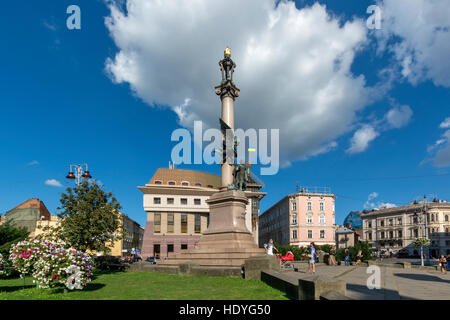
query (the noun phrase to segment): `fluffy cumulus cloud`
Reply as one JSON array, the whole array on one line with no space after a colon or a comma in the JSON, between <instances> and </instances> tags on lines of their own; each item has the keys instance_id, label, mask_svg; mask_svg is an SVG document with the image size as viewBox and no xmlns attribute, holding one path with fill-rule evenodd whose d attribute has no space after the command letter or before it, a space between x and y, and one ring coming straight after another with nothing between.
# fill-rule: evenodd
<instances>
[{"instance_id":1,"label":"fluffy cumulus cloud","mask_svg":"<svg viewBox=\"0 0 450 320\"><path fill-rule=\"evenodd\" d=\"M398 206L395 204L386 202L376 201L378 202L373 201L380 195L376 192L371 192L373 193L370 193L367 200L364 205L364 209L373 209L377 210L385 208L392 208Z\"/></svg>"},{"instance_id":2,"label":"fluffy cumulus cloud","mask_svg":"<svg viewBox=\"0 0 450 320\"><path fill-rule=\"evenodd\" d=\"M413 113L410 107L406 105L401 105L403 106L394 107L390 110L387 112L386 117L387 122L391 128L395 128L396 129L401 128L407 125L411 119Z\"/></svg>"},{"instance_id":3,"label":"fluffy cumulus cloud","mask_svg":"<svg viewBox=\"0 0 450 320\"><path fill-rule=\"evenodd\" d=\"M441 123L439 127L442 129L447 129L435 143L427 148L427 150L433 160L433 164L437 167L445 167L450 166L450 128L450 116ZM428 159L424 161L431 160Z\"/></svg>"},{"instance_id":4,"label":"fluffy cumulus cloud","mask_svg":"<svg viewBox=\"0 0 450 320\"><path fill-rule=\"evenodd\" d=\"M369 147L369 143L376 138L379 134L374 128L373 126L369 125L364 125L364 126L356 131L351 139L351 144L349 148L348 147L347 152L351 154L355 153L359 153L364 151Z\"/></svg>"},{"instance_id":5,"label":"fluffy cumulus cloud","mask_svg":"<svg viewBox=\"0 0 450 320\"><path fill-rule=\"evenodd\" d=\"M45 184L49 186L56 187L62 187L62 185L58 180L54 179L49 179L45 181Z\"/></svg>"},{"instance_id":6,"label":"fluffy cumulus cloud","mask_svg":"<svg viewBox=\"0 0 450 320\"><path fill-rule=\"evenodd\" d=\"M354 128L356 113L369 103L372 89L366 87L364 77L352 74L351 68L355 55L367 39L365 20L342 21L327 12L326 7L318 4L298 10L292 1L282 1L276 6L276 0L232 0L226 1L192 0L188 1L126 0L126 11L114 2L107 2L111 12L105 22L111 36L118 48L118 53L106 60L106 69L115 83L129 83L134 93L150 105L165 105L177 113L181 126L191 127L194 120L204 120L205 126L219 127L220 102L214 91L214 86L219 84L221 79L218 62L223 56L223 51L228 44L232 49L232 57L237 65L234 76L235 83L242 91L235 104L235 126L242 128L280 128L280 156L285 163L326 152L336 147L336 138Z\"/></svg>"},{"instance_id":7,"label":"fluffy cumulus cloud","mask_svg":"<svg viewBox=\"0 0 450 320\"><path fill-rule=\"evenodd\" d=\"M413 84L428 80L439 86L450 87L450 60L448 56L450 49L450 8L448 0L379 0L378 3L382 10L382 29L377 31L381 46L380 52L387 48L393 53L399 65L402 76Z\"/></svg>"},{"instance_id":8,"label":"fluffy cumulus cloud","mask_svg":"<svg viewBox=\"0 0 450 320\"><path fill-rule=\"evenodd\" d=\"M369 124L362 124L360 129L355 132L350 141L350 147L346 151L350 154L360 153L368 149L370 143L378 137L381 133L389 130L402 128L408 124L411 120L413 112L409 106L405 105L398 105L393 99L390 104L393 104L392 108L386 113L382 119L375 119Z\"/></svg>"}]
</instances>

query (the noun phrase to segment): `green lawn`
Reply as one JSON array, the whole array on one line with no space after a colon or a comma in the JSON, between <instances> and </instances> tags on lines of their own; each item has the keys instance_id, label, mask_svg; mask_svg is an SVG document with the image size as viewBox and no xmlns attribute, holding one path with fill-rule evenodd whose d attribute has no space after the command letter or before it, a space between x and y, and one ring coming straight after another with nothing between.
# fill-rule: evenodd
<instances>
[{"instance_id":1,"label":"green lawn","mask_svg":"<svg viewBox=\"0 0 450 320\"><path fill-rule=\"evenodd\" d=\"M22 279L0 279L0 300L21 299L30 300L34 299L51 300L132 300L176 300L180 299L195 300L288 300L284 293L271 287L260 281L246 280L239 278L214 277L206 276L172 275L148 272L116 272L112 273L97 273L94 279L81 291L72 291L65 294L63 288L45 289L37 289L32 282L32 278L27 277L24 289Z\"/></svg>"}]
</instances>

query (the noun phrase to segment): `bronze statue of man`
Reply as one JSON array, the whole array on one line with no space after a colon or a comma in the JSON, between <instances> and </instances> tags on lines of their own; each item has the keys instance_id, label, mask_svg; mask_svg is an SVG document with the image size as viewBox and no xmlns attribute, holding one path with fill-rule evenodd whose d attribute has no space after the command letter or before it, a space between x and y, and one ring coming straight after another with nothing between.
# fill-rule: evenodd
<instances>
[{"instance_id":1,"label":"bronze statue of man","mask_svg":"<svg viewBox=\"0 0 450 320\"><path fill-rule=\"evenodd\" d=\"M224 59L218 62L222 73L222 83L224 83L229 80L232 82L233 78L234 68L235 70L236 65L231 58L231 50L228 46L225 50L224 55Z\"/></svg>"}]
</instances>

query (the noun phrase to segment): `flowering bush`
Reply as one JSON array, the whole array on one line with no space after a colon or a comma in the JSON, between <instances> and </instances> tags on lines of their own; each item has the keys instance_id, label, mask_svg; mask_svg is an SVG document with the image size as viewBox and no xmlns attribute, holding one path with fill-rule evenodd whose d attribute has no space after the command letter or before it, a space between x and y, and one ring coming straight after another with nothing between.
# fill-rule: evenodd
<instances>
[{"instance_id":1,"label":"flowering bush","mask_svg":"<svg viewBox=\"0 0 450 320\"><path fill-rule=\"evenodd\" d=\"M0 256L0 276L7 276L11 273L10 272L7 268L8 266L8 262L4 258L1 253Z\"/></svg>"},{"instance_id":2,"label":"flowering bush","mask_svg":"<svg viewBox=\"0 0 450 320\"><path fill-rule=\"evenodd\" d=\"M30 273L41 288L48 288L63 285L70 289L81 289L89 282L92 275L93 264L90 257L78 251L65 249L62 245L38 240L25 240L11 247L10 258L15 268L20 272L22 276Z\"/></svg>"}]
</instances>

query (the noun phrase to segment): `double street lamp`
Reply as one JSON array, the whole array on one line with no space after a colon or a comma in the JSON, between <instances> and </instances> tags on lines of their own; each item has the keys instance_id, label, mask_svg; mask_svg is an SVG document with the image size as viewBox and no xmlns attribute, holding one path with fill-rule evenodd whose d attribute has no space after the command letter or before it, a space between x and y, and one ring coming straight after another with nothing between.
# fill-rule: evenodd
<instances>
[{"instance_id":1,"label":"double street lamp","mask_svg":"<svg viewBox=\"0 0 450 320\"><path fill-rule=\"evenodd\" d=\"M83 179L91 179L92 177L88 170L88 164L74 165L70 164L72 165L69 165L69 172L66 178L72 180L76 180L75 182L78 187L81 183Z\"/></svg>"}]
</instances>

